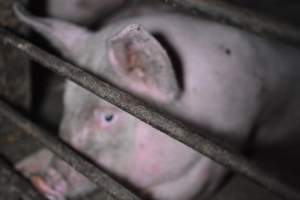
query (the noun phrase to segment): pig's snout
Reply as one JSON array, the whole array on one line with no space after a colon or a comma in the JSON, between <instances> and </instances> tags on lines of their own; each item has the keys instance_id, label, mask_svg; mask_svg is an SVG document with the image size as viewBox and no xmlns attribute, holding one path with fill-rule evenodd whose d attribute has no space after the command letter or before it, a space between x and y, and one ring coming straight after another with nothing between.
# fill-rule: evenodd
<instances>
[{"instance_id":1,"label":"pig's snout","mask_svg":"<svg viewBox=\"0 0 300 200\"><path fill-rule=\"evenodd\" d=\"M35 175L37 176L33 176L30 178L33 185L46 197L50 200L65 200L64 196L59 192L50 187L42 177Z\"/></svg>"},{"instance_id":2,"label":"pig's snout","mask_svg":"<svg viewBox=\"0 0 300 200\"><path fill-rule=\"evenodd\" d=\"M29 178L34 186L38 190L46 197L50 200L65 200L65 195L67 191L67 186L66 182L62 179L62 177L58 172L53 169L49 169L45 178L39 175L33 175Z\"/></svg>"}]
</instances>

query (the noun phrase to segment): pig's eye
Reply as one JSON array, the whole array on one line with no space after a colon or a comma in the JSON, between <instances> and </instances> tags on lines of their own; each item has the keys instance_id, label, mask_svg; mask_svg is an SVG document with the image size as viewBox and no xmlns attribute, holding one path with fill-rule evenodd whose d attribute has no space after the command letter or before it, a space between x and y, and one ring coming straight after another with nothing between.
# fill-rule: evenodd
<instances>
[{"instance_id":1,"label":"pig's eye","mask_svg":"<svg viewBox=\"0 0 300 200\"><path fill-rule=\"evenodd\" d=\"M114 115L112 114L108 114L104 116L104 120L109 123L110 121L111 123L114 119Z\"/></svg>"},{"instance_id":2,"label":"pig's eye","mask_svg":"<svg viewBox=\"0 0 300 200\"><path fill-rule=\"evenodd\" d=\"M113 113L101 113L99 117L101 119L99 119L102 126L104 127L109 126L113 124L117 121L117 116Z\"/></svg>"},{"instance_id":3,"label":"pig's eye","mask_svg":"<svg viewBox=\"0 0 300 200\"><path fill-rule=\"evenodd\" d=\"M114 124L118 121L118 113L108 110L107 111L99 109L95 109L93 115L94 113L94 119L95 119L97 124L101 127L106 127L110 126Z\"/></svg>"}]
</instances>

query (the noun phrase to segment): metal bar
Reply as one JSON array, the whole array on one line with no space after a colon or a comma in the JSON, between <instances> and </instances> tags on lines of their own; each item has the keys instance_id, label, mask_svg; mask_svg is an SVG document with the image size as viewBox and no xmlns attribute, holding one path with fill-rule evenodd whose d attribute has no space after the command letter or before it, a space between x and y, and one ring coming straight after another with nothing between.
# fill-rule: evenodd
<instances>
[{"instance_id":1,"label":"metal bar","mask_svg":"<svg viewBox=\"0 0 300 200\"><path fill-rule=\"evenodd\" d=\"M284 197L285 199L296 200L300 199L300 194L277 179L271 176L243 157L221 147L205 137L205 134L209 135L206 130L192 130L183 124L167 118L156 110L142 101L114 87L94 76L52 55L30 43L13 35L2 29L0 29L0 42L15 47L30 57L37 62L51 70L71 80L102 98L143 121L148 124L189 146L195 150L226 166L235 171L244 175L278 195Z\"/></svg>"},{"instance_id":2,"label":"metal bar","mask_svg":"<svg viewBox=\"0 0 300 200\"><path fill-rule=\"evenodd\" d=\"M13 170L13 166L4 159L4 158L0 157L0 186L1 184L0 191L0 199L12 199L33 200L45 200L45 198L35 190L31 184L15 170Z\"/></svg>"},{"instance_id":3,"label":"metal bar","mask_svg":"<svg viewBox=\"0 0 300 200\"><path fill-rule=\"evenodd\" d=\"M39 128L18 113L10 106L2 100L0 100L0 113L5 117L10 120L27 133L35 138L49 149L59 157L66 162L76 170L86 176L91 181L101 188L110 193L115 199L126 200L138 200L140 199L116 181L110 177L97 167L71 148L64 143L60 140L44 130Z\"/></svg>"},{"instance_id":4,"label":"metal bar","mask_svg":"<svg viewBox=\"0 0 300 200\"><path fill-rule=\"evenodd\" d=\"M178 7L191 12L202 16L204 15L216 21L234 26L248 31L253 32L266 37L278 39L294 44L300 45L300 29L295 26L286 23L278 19L274 19L268 16L263 15L242 7L233 5L221 0L159 0L170 5L174 7Z\"/></svg>"}]
</instances>

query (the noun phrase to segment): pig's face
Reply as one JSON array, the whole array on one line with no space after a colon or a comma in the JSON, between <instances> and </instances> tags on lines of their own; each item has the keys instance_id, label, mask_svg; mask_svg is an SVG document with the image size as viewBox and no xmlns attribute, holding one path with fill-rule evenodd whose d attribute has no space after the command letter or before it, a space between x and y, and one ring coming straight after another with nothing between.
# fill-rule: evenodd
<instances>
[{"instance_id":1,"label":"pig's face","mask_svg":"<svg viewBox=\"0 0 300 200\"><path fill-rule=\"evenodd\" d=\"M184 145L174 140L153 128L147 125L112 105L100 99L89 92L68 81L65 96L65 107L64 118L61 127L61 137L66 141L112 173L141 188L148 188L150 189L158 184L169 181L170 177L176 179L183 175L187 169L192 168L195 164L200 159L200 155ZM179 153L181 162L177 162Z\"/></svg>"},{"instance_id":2,"label":"pig's face","mask_svg":"<svg viewBox=\"0 0 300 200\"><path fill-rule=\"evenodd\" d=\"M121 156L117 154L126 154L133 147L134 127L136 126L137 120L121 111L115 107L98 98L94 95L79 87L73 83L69 82L67 84L65 96L65 109L63 121L61 125L61 137L67 142L77 149L81 150L94 160L98 162L105 157L110 157L116 160ZM73 101L75 97L76 101ZM111 162L115 162L112 159Z\"/></svg>"}]
</instances>

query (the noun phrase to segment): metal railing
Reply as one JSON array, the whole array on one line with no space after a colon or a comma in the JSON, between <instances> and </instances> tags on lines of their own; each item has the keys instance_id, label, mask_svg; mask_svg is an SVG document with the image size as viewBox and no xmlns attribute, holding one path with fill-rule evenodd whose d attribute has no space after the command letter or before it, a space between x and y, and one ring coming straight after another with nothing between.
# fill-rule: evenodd
<instances>
[{"instance_id":1,"label":"metal railing","mask_svg":"<svg viewBox=\"0 0 300 200\"><path fill-rule=\"evenodd\" d=\"M181 8L190 12L197 15L209 17L210 19L236 27L255 33L268 38L279 39L288 43L300 45L300 29L292 25L277 19L272 18L268 16L260 14L248 9L230 4L223 0L159 0L172 6Z\"/></svg>"},{"instance_id":2,"label":"metal railing","mask_svg":"<svg viewBox=\"0 0 300 200\"><path fill-rule=\"evenodd\" d=\"M285 199L296 200L300 199L300 194L283 183L279 180L263 171L253 163L242 156L224 148L205 137L207 130L192 129L180 122L170 119L156 109L150 106L146 103L116 88L83 70L72 65L50 54L27 41L26 41L3 29L0 29L0 43L14 47L38 63L62 76L71 80L100 97L157 129L182 142L190 147L238 173L242 174L259 184ZM135 195L104 173L96 166L81 156L58 139L51 137L46 133L21 116L8 105L4 102L0 100L0 112L29 134L35 137L53 152L91 180L93 182L106 190L117 199L139 199ZM291 42L299 42L299 31L295 29L287 29L280 34L271 28L266 28L272 36L280 36L284 39ZM187 0L185 1L171 1L170 1L186 8L192 8L201 11L207 7L201 7L202 1ZM214 11L211 15L221 17L225 16L230 17L225 11L218 14ZM263 26L264 22L261 22L261 27L273 27L267 25ZM209 9L204 13L208 14L212 12ZM219 11L223 8L214 8ZM255 20L249 20L255 24ZM243 20L238 21L242 24ZM291 27L286 25L285 27Z\"/></svg>"}]
</instances>

